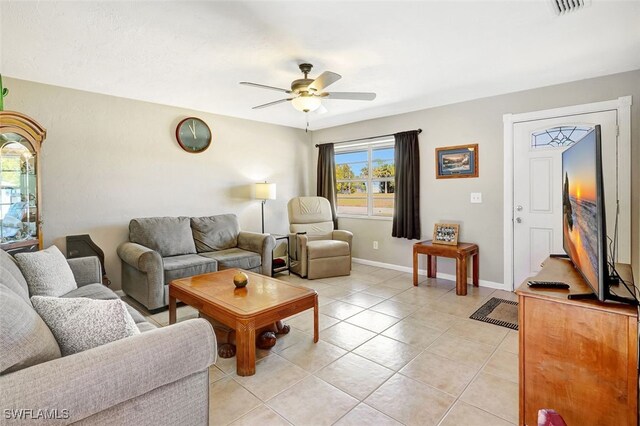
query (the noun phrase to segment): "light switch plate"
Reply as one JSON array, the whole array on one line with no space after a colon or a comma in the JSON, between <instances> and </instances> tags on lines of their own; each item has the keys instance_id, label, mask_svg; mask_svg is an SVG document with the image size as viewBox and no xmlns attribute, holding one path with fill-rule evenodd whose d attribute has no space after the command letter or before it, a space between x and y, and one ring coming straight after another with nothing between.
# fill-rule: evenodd
<instances>
[{"instance_id":1,"label":"light switch plate","mask_svg":"<svg viewBox=\"0 0 640 426\"><path fill-rule=\"evenodd\" d=\"M482 203L482 193L477 192L475 193L471 193L470 198L470 202L473 203Z\"/></svg>"}]
</instances>

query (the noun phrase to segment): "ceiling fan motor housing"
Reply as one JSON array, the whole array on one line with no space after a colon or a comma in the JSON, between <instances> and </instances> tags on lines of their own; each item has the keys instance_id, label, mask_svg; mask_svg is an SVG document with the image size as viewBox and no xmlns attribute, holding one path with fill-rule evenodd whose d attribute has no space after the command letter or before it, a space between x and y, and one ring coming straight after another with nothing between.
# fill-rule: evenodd
<instances>
[{"instance_id":1,"label":"ceiling fan motor housing","mask_svg":"<svg viewBox=\"0 0 640 426\"><path fill-rule=\"evenodd\" d=\"M291 85L291 90L295 93L311 92L315 91L313 89L309 90L308 86L315 80L306 78L304 79L298 79L293 81Z\"/></svg>"}]
</instances>

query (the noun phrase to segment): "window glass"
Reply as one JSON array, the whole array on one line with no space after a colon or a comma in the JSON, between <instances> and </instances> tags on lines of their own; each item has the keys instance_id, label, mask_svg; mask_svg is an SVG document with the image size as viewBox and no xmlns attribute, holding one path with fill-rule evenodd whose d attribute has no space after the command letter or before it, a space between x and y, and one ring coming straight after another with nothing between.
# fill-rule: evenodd
<instances>
[{"instance_id":1,"label":"window glass","mask_svg":"<svg viewBox=\"0 0 640 426\"><path fill-rule=\"evenodd\" d=\"M559 126L531 133L531 148L535 149L546 148L553 148L560 147L565 148L571 146L580 140L593 129L593 127L587 126Z\"/></svg>"},{"instance_id":2,"label":"window glass","mask_svg":"<svg viewBox=\"0 0 640 426\"><path fill-rule=\"evenodd\" d=\"M336 167L336 176L338 180L344 179L365 178L367 177L369 164L367 151L357 151L351 152L339 153L335 155Z\"/></svg>"},{"instance_id":3,"label":"window glass","mask_svg":"<svg viewBox=\"0 0 640 426\"><path fill-rule=\"evenodd\" d=\"M335 156L336 166L337 194L337 214L371 216L392 217L394 209L394 178L395 174L394 153L394 147L387 144L383 147L378 143L336 152Z\"/></svg>"}]
</instances>

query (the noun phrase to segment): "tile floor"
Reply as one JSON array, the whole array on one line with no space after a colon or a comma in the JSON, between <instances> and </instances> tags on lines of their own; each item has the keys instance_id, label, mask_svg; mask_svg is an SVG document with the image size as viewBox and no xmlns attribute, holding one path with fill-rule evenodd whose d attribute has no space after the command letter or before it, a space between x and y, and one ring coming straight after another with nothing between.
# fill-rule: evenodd
<instances>
[{"instance_id":1,"label":"tile floor","mask_svg":"<svg viewBox=\"0 0 640 426\"><path fill-rule=\"evenodd\" d=\"M469 288L467 297L456 296L453 281L423 278L418 287L413 286L410 274L355 263L351 276L310 281L280 273L277 278L316 289L320 297L320 341L313 345L312 332L313 320L311 310L287 319L292 332L279 338L276 346L269 351L259 350L255 376L240 377L235 374L235 358L218 360L210 369L210 425L382 425L499 426L517 424L518 417L518 333L505 328L468 319L470 315L491 296L516 300L514 293L484 288ZM178 308L178 321L196 317L198 312L187 306ZM167 311L149 316L150 320L161 326L168 324Z\"/></svg>"}]
</instances>

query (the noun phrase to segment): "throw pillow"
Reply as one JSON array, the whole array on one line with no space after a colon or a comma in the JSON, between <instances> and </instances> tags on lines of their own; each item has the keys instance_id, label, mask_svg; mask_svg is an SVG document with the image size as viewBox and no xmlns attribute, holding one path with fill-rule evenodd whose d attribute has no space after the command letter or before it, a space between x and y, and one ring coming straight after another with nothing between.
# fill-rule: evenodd
<instances>
[{"instance_id":1,"label":"throw pillow","mask_svg":"<svg viewBox=\"0 0 640 426\"><path fill-rule=\"evenodd\" d=\"M33 296L31 301L35 309L49 327L60 347L63 356L69 355L96 347L140 333L132 317L128 312L124 303L120 299L110 300L96 300L85 298L62 298L38 296Z\"/></svg>"},{"instance_id":2,"label":"throw pillow","mask_svg":"<svg viewBox=\"0 0 640 426\"><path fill-rule=\"evenodd\" d=\"M238 236L240 232L240 228L237 218L233 213L206 217L197 217L191 218L191 228L198 253L223 250L236 247L238 242Z\"/></svg>"},{"instance_id":3,"label":"throw pillow","mask_svg":"<svg viewBox=\"0 0 640 426\"><path fill-rule=\"evenodd\" d=\"M60 349L50 330L37 313L23 297L0 283L0 375L12 372L61 357Z\"/></svg>"},{"instance_id":4,"label":"throw pillow","mask_svg":"<svg viewBox=\"0 0 640 426\"><path fill-rule=\"evenodd\" d=\"M77 285L73 273L64 256L56 246L52 246L48 248L37 252L16 254L15 257L24 276L28 284L30 296L48 296L59 297L77 288Z\"/></svg>"}]
</instances>

